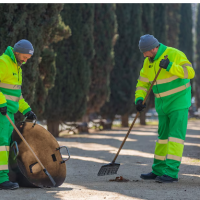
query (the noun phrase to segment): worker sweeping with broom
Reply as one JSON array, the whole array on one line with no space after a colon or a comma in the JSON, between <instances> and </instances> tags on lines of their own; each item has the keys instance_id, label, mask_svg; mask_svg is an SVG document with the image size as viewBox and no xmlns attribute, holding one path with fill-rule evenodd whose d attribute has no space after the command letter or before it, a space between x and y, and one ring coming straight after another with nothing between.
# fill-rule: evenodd
<instances>
[{"instance_id":1,"label":"worker sweeping with broom","mask_svg":"<svg viewBox=\"0 0 200 200\"><path fill-rule=\"evenodd\" d=\"M15 189L19 188L18 183L14 183L9 180L8 171L9 173L8 164L9 153L12 131L13 133L13 127L10 123L6 116L7 114L14 123L14 115L18 110L29 119L33 120L36 119L36 115L32 112L30 106L25 101L21 93L22 78L22 74L21 65L26 63L28 59L30 59L34 52L32 44L27 40L24 39L17 42L14 47L8 46L4 54L0 56L0 189Z\"/></svg>"},{"instance_id":2,"label":"worker sweeping with broom","mask_svg":"<svg viewBox=\"0 0 200 200\"><path fill-rule=\"evenodd\" d=\"M152 172L145 174L141 174L141 179L152 179L159 183L172 182L177 182L178 178L179 166L180 166L184 147L184 142L186 134L188 117L188 110L191 105L191 90L190 79L194 78L195 72L191 64L184 53L172 47L168 47L161 43L152 35L147 34L141 37L139 43L139 48L145 58L143 66L140 72L140 76L136 85L135 100L136 108L139 113L147 106L143 102L147 93L147 92L159 69L162 68L152 88L155 96L155 107L158 114L159 125L158 126L158 139L155 148L154 161L152 167Z\"/></svg>"}]
</instances>

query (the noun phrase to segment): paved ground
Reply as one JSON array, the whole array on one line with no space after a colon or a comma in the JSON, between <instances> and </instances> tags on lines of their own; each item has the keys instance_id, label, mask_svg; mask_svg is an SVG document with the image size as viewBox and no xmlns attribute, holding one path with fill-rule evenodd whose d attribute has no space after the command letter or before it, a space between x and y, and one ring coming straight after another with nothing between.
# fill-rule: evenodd
<instances>
[{"instance_id":1,"label":"paved ground","mask_svg":"<svg viewBox=\"0 0 200 200\"><path fill-rule=\"evenodd\" d=\"M67 176L64 184L58 188L41 189L23 188L13 191L1 191L1 195L0 199L34 200L38 199L47 200L55 199L60 200L68 199L66 200L88 200L92 199L107 200L121 199L126 200L138 199L159 200L163 199L172 200L186 199L199 200L200 172L200 121L190 121L188 125L187 137L185 143L185 148L179 175L179 182L170 184L160 184L153 181L145 181L139 178L140 174L143 173L150 172L153 159L153 155L155 143L157 136L157 126L135 126L116 161L121 164L117 175L98 177L97 174L102 165L110 163L114 157L127 131L127 128L121 128L110 131L106 131L94 132L90 134L80 135L73 135L62 138L58 138L60 145L65 145L70 148L71 158L67 163ZM129 182L119 183L121 182L110 182L109 179L113 179L118 176L122 176L130 180Z\"/></svg>"}]
</instances>

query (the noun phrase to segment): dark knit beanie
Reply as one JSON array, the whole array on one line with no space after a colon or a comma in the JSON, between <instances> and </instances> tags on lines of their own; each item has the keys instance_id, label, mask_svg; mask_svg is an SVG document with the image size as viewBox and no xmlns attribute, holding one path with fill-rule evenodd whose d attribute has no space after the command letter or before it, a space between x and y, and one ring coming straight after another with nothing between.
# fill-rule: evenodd
<instances>
[{"instance_id":1,"label":"dark knit beanie","mask_svg":"<svg viewBox=\"0 0 200 200\"><path fill-rule=\"evenodd\" d=\"M152 35L147 34L145 35L144 35L140 37L139 46L140 51L143 53L147 51L149 51L154 48L158 46L159 44L158 40Z\"/></svg>"},{"instance_id":2,"label":"dark knit beanie","mask_svg":"<svg viewBox=\"0 0 200 200\"><path fill-rule=\"evenodd\" d=\"M28 54L33 55L34 51L34 49L32 45L28 40L23 39L19 41L14 45L14 51L17 52L25 54Z\"/></svg>"}]
</instances>

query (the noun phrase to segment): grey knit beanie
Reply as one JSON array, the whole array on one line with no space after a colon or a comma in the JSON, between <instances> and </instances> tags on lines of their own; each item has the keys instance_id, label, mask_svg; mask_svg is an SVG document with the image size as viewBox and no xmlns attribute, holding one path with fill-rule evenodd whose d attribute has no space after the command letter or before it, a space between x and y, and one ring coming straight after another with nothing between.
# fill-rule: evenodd
<instances>
[{"instance_id":1,"label":"grey knit beanie","mask_svg":"<svg viewBox=\"0 0 200 200\"><path fill-rule=\"evenodd\" d=\"M158 46L159 44L158 40L152 35L147 34L145 35L144 35L140 37L139 46L140 51L143 53L147 51L149 51L154 48Z\"/></svg>"},{"instance_id":2,"label":"grey knit beanie","mask_svg":"<svg viewBox=\"0 0 200 200\"><path fill-rule=\"evenodd\" d=\"M28 54L33 55L34 51L34 49L32 45L28 40L24 39L23 39L19 41L14 45L14 51L17 52L25 54Z\"/></svg>"}]
</instances>

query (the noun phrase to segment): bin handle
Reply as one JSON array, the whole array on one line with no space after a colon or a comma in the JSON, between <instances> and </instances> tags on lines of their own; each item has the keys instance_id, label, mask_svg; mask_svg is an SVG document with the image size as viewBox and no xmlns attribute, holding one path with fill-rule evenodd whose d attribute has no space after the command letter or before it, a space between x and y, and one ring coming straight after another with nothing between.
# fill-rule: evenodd
<instances>
[{"instance_id":1,"label":"bin handle","mask_svg":"<svg viewBox=\"0 0 200 200\"><path fill-rule=\"evenodd\" d=\"M18 146L16 141L14 141L11 146L11 148L12 148L15 155L16 156L12 159L15 160L19 153L19 151ZM15 144L15 149L14 147Z\"/></svg>"},{"instance_id":2,"label":"bin handle","mask_svg":"<svg viewBox=\"0 0 200 200\"><path fill-rule=\"evenodd\" d=\"M62 164L69 160L70 158L70 154L68 148L65 146L61 146L55 149L57 150L61 151L60 150L60 149L65 148L67 152L68 156L68 157L69 158L65 159L62 158L62 161L59 163ZM62 155L60 151L61 157L63 156Z\"/></svg>"}]
</instances>

